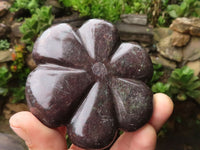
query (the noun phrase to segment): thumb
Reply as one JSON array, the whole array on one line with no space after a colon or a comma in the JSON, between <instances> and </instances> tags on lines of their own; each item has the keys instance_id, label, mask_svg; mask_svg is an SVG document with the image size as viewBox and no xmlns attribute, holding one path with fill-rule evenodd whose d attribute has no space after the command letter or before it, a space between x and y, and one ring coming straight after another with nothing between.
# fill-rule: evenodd
<instances>
[{"instance_id":1,"label":"thumb","mask_svg":"<svg viewBox=\"0 0 200 150\"><path fill-rule=\"evenodd\" d=\"M28 145L29 150L67 150L67 148L66 141L64 137L61 133L60 130L51 129L45 126L33 115L29 112L23 111L25 112L20 112L14 115L10 118L10 126L16 134L22 138L26 143L27 147Z\"/></svg>"}]
</instances>

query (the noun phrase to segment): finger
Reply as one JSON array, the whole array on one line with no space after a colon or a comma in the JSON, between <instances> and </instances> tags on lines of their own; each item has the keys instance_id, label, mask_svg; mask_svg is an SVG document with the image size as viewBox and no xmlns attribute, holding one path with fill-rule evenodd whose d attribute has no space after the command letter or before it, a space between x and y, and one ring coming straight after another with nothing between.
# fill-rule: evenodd
<instances>
[{"instance_id":1,"label":"finger","mask_svg":"<svg viewBox=\"0 0 200 150\"><path fill-rule=\"evenodd\" d=\"M10 127L24 140L29 148L29 149L34 150L67 150L66 142L64 136L54 129L51 129L45 126L34 116L29 112L27 112L23 111L25 112L20 112L14 115L10 118Z\"/></svg>"},{"instance_id":2,"label":"finger","mask_svg":"<svg viewBox=\"0 0 200 150\"><path fill-rule=\"evenodd\" d=\"M126 132L121 135L114 144L111 149L112 150L153 150L155 149L156 141L156 137L157 137L155 129L149 124L147 124L138 130L134 132Z\"/></svg>"},{"instance_id":3,"label":"finger","mask_svg":"<svg viewBox=\"0 0 200 150\"><path fill-rule=\"evenodd\" d=\"M167 120L169 118L173 111L173 103L171 99L171 97L170 99L167 95L160 93L156 94L154 94L154 98L153 101L154 99L153 103L154 102L152 118L151 117L150 123L156 130L157 132Z\"/></svg>"},{"instance_id":4,"label":"finger","mask_svg":"<svg viewBox=\"0 0 200 150\"><path fill-rule=\"evenodd\" d=\"M87 149L83 149L78 147L73 144L72 144L69 150L85 150Z\"/></svg>"},{"instance_id":5,"label":"finger","mask_svg":"<svg viewBox=\"0 0 200 150\"><path fill-rule=\"evenodd\" d=\"M154 100L152 119L151 117L150 124L148 124L136 131L131 133L124 133L122 136L121 135L113 146L111 150L119 150L123 149L130 150L153 150L155 149L156 141L156 131L158 131L171 114L173 110L173 103L171 99L167 96L165 94L157 93L159 94L155 94L154 97L153 102Z\"/></svg>"}]
</instances>

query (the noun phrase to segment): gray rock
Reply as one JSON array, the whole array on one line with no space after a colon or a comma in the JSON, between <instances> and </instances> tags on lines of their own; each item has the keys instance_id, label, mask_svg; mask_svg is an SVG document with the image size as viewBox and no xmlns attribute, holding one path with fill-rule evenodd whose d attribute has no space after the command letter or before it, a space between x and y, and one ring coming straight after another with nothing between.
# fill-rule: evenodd
<instances>
[{"instance_id":1,"label":"gray rock","mask_svg":"<svg viewBox=\"0 0 200 150\"><path fill-rule=\"evenodd\" d=\"M142 34L153 35L153 29L148 27L148 26L133 25L127 24L121 22L117 22L119 23L116 23L116 26L119 31L122 32L134 34Z\"/></svg>"},{"instance_id":2,"label":"gray rock","mask_svg":"<svg viewBox=\"0 0 200 150\"><path fill-rule=\"evenodd\" d=\"M195 60L197 61L190 62L189 61L186 65L190 68L194 70L194 75L197 76L199 75L200 71L200 60Z\"/></svg>"},{"instance_id":3,"label":"gray rock","mask_svg":"<svg viewBox=\"0 0 200 150\"><path fill-rule=\"evenodd\" d=\"M36 64L34 60L33 59L31 54L28 54L26 58L26 63L31 70L35 69L37 65Z\"/></svg>"},{"instance_id":4,"label":"gray rock","mask_svg":"<svg viewBox=\"0 0 200 150\"><path fill-rule=\"evenodd\" d=\"M120 36L121 40L126 41L134 41L148 43L152 44L153 42L153 35L138 34L132 34L120 32Z\"/></svg>"},{"instance_id":5,"label":"gray rock","mask_svg":"<svg viewBox=\"0 0 200 150\"><path fill-rule=\"evenodd\" d=\"M58 18L56 18L53 20L53 24L66 23L70 24L70 25L75 27L79 27L89 18L85 17L79 17L79 15L75 13L74 14L70 16L66 16Z\"/></svg>"},{"instance_id":6,"label":"gray rock","mask_svg":"<svg viewBox=\"0 0 200 150\"><path fill-rule=\"evenodd\" d=\"M173 61L171 61L165 58L158 54L159 55L153 56L155 55L150 56L153 63L158 64L163 64L161 65L167 68L174 69L177 67L177 66L175 62Z\"/></svg>"},{"instance_id":7,"label":"gray rock","mask_svg":"<svg viewBox=\"0 0 200 150\"><path fill-rule=\"evenodd\" d=\"M25 150L25 147L21 140L18 140L20 139L16 136L11 134L0 133L0 150Z\"/></svg>"},{"instance_id":8,"label":"gray rock","mask_svg":"<svg viewBox=\"0 0 200 150\"><path fill-rule=\"evenodd\" d=\"M173 30L169 29L171 28L166 28L160 27L162 28L154 28L153 30L154 36L154 40L157 42L161 41L160 40L169 36L173 33Z\"/></svg>"},{"instance_id":9,"label":"gray rock","mask_svg":"<svg viewBox=\"0 0 200 150\"><path fill-rule=\"evenodd\" d=\"M0 63L10 61L12 60L12 50L7 50L3 51L0 51Z\"/></svg>"},{"instance_id":10,"label":"gray rock","mask_svg":"<svg viewBox=\"0 0 200 150\"><path fill-rule=\"evenodd\" d=\"M189 34L185 34L174 31L171 36L171 42L173 46L182 47L186 45L187 45L190 40L190 35Z\"/></svg>"},{"instance_id":11,"label":"gray rock","mask_svg":"<svg viewBox=\"0 0 200 150\"><path fill-rule=\"evenodd\" d=\"M120 17L122 21L123 22L129 24L146 25L147 25L147 15L143 15L133 14L122 14Z\"/></svg>"},{"instance_id":12,"label":"gray rock","mask_svg":"<svg viewBox=\"0 0 200 150\"><path fill-rule=\"evenodd\" d=\"M194 61L200 59L200 38L196 37L192 37L188 45L183 48L183 60L186 61Z\"/></svg>"},{"instance_id":13,"label":"gray rock","mask_svg":"<svg viewBox=\"0 0 200 150\"><path fill-rule=\"evenodd\" d=\"M3 111L3 116L4 114L5 119L9 120L10 117L16 113L22 111L28 111L28 108L26 104L22 103L14 104L10 103L6 103L8 104L5 104Z\"/></svg>"},{"instance_id":14,"label":"gray rock","mask_svg":"<svg viewBox=\"0 0 200 150\"><path fill-rule=\"evenodd\" d=\"M8 32L10 28L9 27L2 23L0 23L0 37L5 37Z\"/></svg>"},{"instance_id":15,"label":"gray rock","mask_svg":"<svg viewBox=\"0 0 200 150\"><path fill-rule=\"evenodd\" d=\"M165 38L160 40L160 41L157 45L157 50L160 54L166 58L167 58L174 61L181 62L183 57L182 50L182 48L180 48L172 46L171 41L171 36L169 36Z\"/></svg>"},{"instance_id":16,"label":"gray rock","mask_svg":"<svg viewBox=\"0 0 200 150\"><path fill-rule=\"evenodd\" d=\"M116 22L116 26L120 33L120 36L122 40L129 41L145 42L152 43L153 41L153 29L148 27L148 26L133 25L127 24L121 22L118 22L117 24Z\"/></svg>"},{"instance_id":17,"label":"gray rock","mask_svg":"<svg viewBox=\"0 0 200 150\"><path fill-rule=\"evenodd\" d=\"M52 15L53 13L56 17L60 16L63 16L64 12L63 14L64 10L64 6L63 8L58 1L59 0L46 0L45 3L46 6L51 6L52 8Z\"/></svg>"},{"instance_id":18,"label":"gray rock","mask_svg":"<svg viewBox=\"0 0 200 150\"><path fill-rule=\"evenodd\" d=\"M12 24L11 27L12 32L13 36L17 38L21 38L23 36L19 29L19 27L23 24L20 22L16 22Z\"/></svg>"},{"instance_id":19,"label":"gray rock","mask_svg":"<svg viewBox=\"0 0 200 150\"><path fill-rule=\"evenodd\" d=\"M194 36L200 36L200 18L178 18L174 20L170 26L171 29L178 32L183 33L187 33Z\"/></svg>"},{"instance_id":20,"label":"gray rock","mask_svg":"<svg viewBox=\"0 0 200 150\"><path fill-rule=\"evenodd\" d=\"M6 1L0 1L0 17L4 16L4 14L5 16L11 6L10 3L9 3Z\"/></svg>"}]
</instances>

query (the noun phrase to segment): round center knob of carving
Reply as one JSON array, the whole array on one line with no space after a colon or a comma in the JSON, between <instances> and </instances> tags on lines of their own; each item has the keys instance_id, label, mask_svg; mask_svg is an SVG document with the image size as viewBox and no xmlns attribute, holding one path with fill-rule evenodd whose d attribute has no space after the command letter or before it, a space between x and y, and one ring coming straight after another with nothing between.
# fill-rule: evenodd
<instances>
[{"instance_id":1,"label":"round center knob of carving","mask_svg":"<svg viewBox=\"0 0 200 150\"><path fill-rule=\"evenodd\" d=\"M106 74L107 76L107 71L106 67L103 63L99 62L95 63L92 67L92 70L94 74L95 75L101 78L105 77Z\"/></svg>"}]
</instances>

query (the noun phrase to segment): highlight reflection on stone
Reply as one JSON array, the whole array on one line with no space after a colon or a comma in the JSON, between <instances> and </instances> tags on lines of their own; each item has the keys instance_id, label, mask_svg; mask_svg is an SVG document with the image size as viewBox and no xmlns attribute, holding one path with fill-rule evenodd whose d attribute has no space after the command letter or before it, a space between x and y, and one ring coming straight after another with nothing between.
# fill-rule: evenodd
<instances>
[{"instance_id":1,"label":"highlight reflection on stone","mask_svg":"<svg viewBox=\"0 0 200 150\"><path fill-rule=\"evenodd\" d=\"M45 31L37 40L34 46L33 57L38 66L28 77L26 85L26 94L27 102L31 112L43 123L47 126L53 128L58 127L63 125L67 126L69 137L74 144L83 148L90 149L103 149L111 145L119 129L126 131L134 131L141 127L148 122L151 116L153 107L152 100L153 95L151 91L144 83L150 80L152 76L153 70L151 61L148 55L140 46L129 43L121 43L116 29L111 23L98 19L91 19L76 31L67 24L61 24L53 26Z\"/></svg>"}]
</instances>

